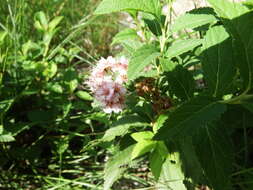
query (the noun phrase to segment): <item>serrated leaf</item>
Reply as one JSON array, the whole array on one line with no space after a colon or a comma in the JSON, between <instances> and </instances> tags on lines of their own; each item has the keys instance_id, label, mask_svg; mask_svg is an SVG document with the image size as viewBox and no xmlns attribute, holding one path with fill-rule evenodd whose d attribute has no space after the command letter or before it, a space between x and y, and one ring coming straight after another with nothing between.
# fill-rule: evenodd
<instances>
[{"instance_id":1,"label":"serrated leaf","mask_svg":"<svg viewBox=\"0 0 253 190\"><path fill-rule=\"evenodd\" d=\"M111 141L117 137L118 136L123 136L127 133L130 128L135 127L141 127L149 125L148 123L147 123L140 117L134 115L132 116L127 116L120 119L112 124L112 128L108 129L102 139L104 141Z\"/></svg>"},{"instance_id":2,"label":"serrated leaf","mask_svg":"<svg viewBox=\"0 0 253 190\"><path fill-rule=\"evenodd\" d=\"M159 116L155 123L154 122L153 131L155 133L157 133L158 130L160 130L158 129L162 127L165 122L168 118L168 115L166 114L163 114L159 115Z\"/></svg>"},{"instance_id":3,"label":"serrated leaf","mask_svg":"<svg viewBox=\"0 0 253 190\"><path fill-rule=\"evenodd\" d=\"M169 119L167 120L162 128L160 128L154 138L156 139L163 140L176 138L179 136L188 135L194 133L197 128L202 126L203 125L219 118L226 110L226 105L220 103L208 97L196 97L181 106L169 115Z\"/></svg>"},{"instance_id":4,"label":"serrated leaf","mask_svg":"<svg viewBox=\"0 0 253 190\"><path fill-rule=\"evenodd\" d=\"M135 141L139 142L145 140L151 140L153 138L154 134L150 131L143 131L141 132L136 132L131 134L131 136Z\"/></svg>"},{"instance_id":5,"label":"serrated leaf","mask_svg":"<svg viewBox=\"0 0 253 190\"><path fill-rule=\"evenodd\" d=\"M4 133L0 135L0 142L2 143L6 142L10 142L15 141L15 139L12 135L7 133Z\"/></svg>"},{"instance_id":6,"label":"serrated leaf","mask_svg":"<svg viewBox=\"0 0 253 190\"><path fill-rule=\"evenodd\" d=\"M14 102L14 99L8 99L10 100L5 100L0 102L0 119L1 117L2 116L9 110L11 106Z\"/></svg>"},{"instance_id":7,"label":"serrated leaf","mask_svg":"<svg viewBox=\"0 0 253 190\"><path fill-rule=\"evenodd\" d=\"M159 60L163 71L166 72L174 70L175 68L179 63L175 62L174 63L171 59L165 58L160 58Z\"/></svg>"},{"instance_id":8,"label":"serrated leaf","mask_svg":"<svg viewBox=\"0 0 253 190\"><path fill-rule=\"evenodd\" d=\"M217 22L217 21L216 17L212 14L211 15L212 11L208 8L199 8L201 9L196 9L185 14L177 18L172 26L172 32L176 32L183 29L192 29L208 24Z\"/></svg>"},{"instance_id":9,"label":"serrated leaf","mask_svg":"<svg viewBox=\"0 0 253 190\"><path fill-rule=\"evenodd\" d=\"M157 181L159 178L161 173L162 167L164 161L163 157L159 154L159 152L157 148L151 153L149 163L150 161L150 167L151 171Z\"/></svg>"},{"instance_id":10,"label":"serrated leaf","mask_svg":"<svg viewBox=\"0 0 253 190\"><path fill-rule=\"evenodd\" d=\"M197 157L194 144L191 136L186 136L183 138L178 139L179 143L179 147L180 157L183 164L183 169L184 173L187 178L191 178L193 182L197 183L198 182L202 179L203 179L203 170Z\"/></svg>"},{"instance_id":11,"label":"serrated leaf","mask_svg":"<svg viewBox=\"0 0 253 190\"><path fill-rule=\"evenodd\" d=\"M94 14L98 14L96 15L102 14L106 14L114 12L118 12L122 11L133 10L145 12L153 14L159 14L160 10L160 2L157 0L103 0L99 5L95 11Z\"/></svg>"},{"instance_id":12,"label":"serrated leaf","mask_svg":"<svg viewBox=\"0 0 253 190\"><path fill-rule=\"evenodd\" d=\"M159 55L160 57L160 53L157 48L153 45L144 45L135 52L132 57L129 64L128 69L127 75L129 80L133 80L139 77L143 71L145 67L152 63Z\"/></svg>"},{"instance_id":13,"label":"serrated leaf","mask_svg":"<svg viewBox=\"0 0 253 190\"><path fill-rule=\"evenodd\" d=\"M156 19L144 19L144 21L147 25L149 29L153 34L157 36L161 36L162 35L162 31L161 26L158 20Z\"/></svg>"},{"instance_id":14,"label":"serrated leaf","mask_svg":"<svg viewBox=\"0 0 253 190\"><path fill-rule=\"evenodd\" d=\"M229 92L230 87L231 87L236 70L234 62L232 40L227 32L223 26L216 26L209 29L204 37L202 50L203 50L202 60L202 64L204 72L204 76L207 82L209 91L214 97L219 96L219 97Z\"/></svg>"},{"instance_id":15,"label":"serrated leaf","mask_svg":"<svg viewBox=\"0 0 253 190\"><path fill-rule=\"evenodd\" d=\"M168 82L170 91L171 93L176 95L179 98L183 100L185 100L189 99L194 96L193 95L195 86L195 82L193 78L193 76L188 70L184 68L180 65L178 65L173 71L166 73L166 78Z\"/></svg>"},{"instance_id":16,"label":"serrated leaf","mask_svg":"<svg viewBox=\"0 0 253 190\"><path fill-rule=\"evenodd\" d=\"M173 58L174 57L178 56L184 53L194 49L196 47L201 45L202 44L202 40L200 39L188 39L186 40L178 40L171 45L167 50L165 54L165 56L169 59Z\"/></svg>"},{"instance_id":17,"label":"serrated leaf","mask_svg":"<svg viewBox=\"0 0 253 190\"><path fill-rule=\"evenodd\" d=\"M196 133L193 138L194 144L198 158L203 169L205 174L207 177L212 187L216 190L228 190L232 189L230 181L231 169L233 161L233 152L231 149L232 145L231 140L224 130L218 126L212 123L213 124L205 124L199 127L196 131Z\"/></svg>"},{"instance_id":18,"label":"serrated leaf","mask_svg":"<svg viewBox=\"0 0 253 190\"><path fill-rule=\"evenodd\" d=\"M133 29L126 29L116 34L113 39L112 45L117 44L115 43L120 43L127 40L132 40L130 39L135 40L139 38L140 37L136 34L138 33Z\"/></svg>"},{"instance_id":19,"label":"serrated leaf","mask_svg":"<svg viewBox=\"0 0 253 190\"><path fill-rule=\"evenodd\" d=\"M187 190L184 184L184 180L185 178L184 174L181 169L182 166L179 157L179 153L177 152L170 154L166 159L162 166L162 169L158 185L157 184L157 189L166 190Z\"/></svg>"},{"instance_id":20,"label":"serrated leaf","mask_svg":"<svg viewBox=\"0 0 253 190\"><path fill-rule=\"evenodd\" d=\"M154 147L155 149L155 147L157 143L156 141L148 140L144 140L142 141L138 141L140 142L136 143L132 152L131 157L132 160L138 157L143 155L148 152L150 152Z\"/></svg>"},{"instance_id":21,"label":"serrated leaf","mask_svg":"<svg viewBox=\"0 0 253 190\"><path fill-rule=\"evenodd\" d=\"M223 21L227 30L230 32L233 37L233 43L235 55L236 62L239 69L244 82L245 89L248 91L252 87L253 71L253 53L252 55L253 47L253 39L252 41L253 30L252 26L253 22L253 12L248 7L243 5L240 3L236 3L230 2L226 0L207 0L212 6Z\"/></svg>"},{"instance_id":22,"label":"serrated leaf","mask_svg":"<svg viewBox=\"0 0 253 190\"><path fill-rule=\"evenodd\" d=\"M127 165L131 162L131 158L130 156L133 150L134 146L135 145L132 145L122 151L120 151L106 163L105 169L104 182L104 190L109 190L110 188L116 180L120 178L122 173L127 169Z\"/></svg>"}]
</instances>

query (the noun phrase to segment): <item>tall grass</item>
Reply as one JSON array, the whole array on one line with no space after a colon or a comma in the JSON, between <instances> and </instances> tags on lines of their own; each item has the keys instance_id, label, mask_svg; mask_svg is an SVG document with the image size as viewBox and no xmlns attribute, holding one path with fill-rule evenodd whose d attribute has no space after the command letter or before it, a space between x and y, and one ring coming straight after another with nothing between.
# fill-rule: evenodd
<instances>
[{"instance_id":1,"label":"tall grass","mask_svg":"<svg viewBox=\"0 0 253 190\"><path fill-rule=\"evenodd\" d=\"M118 22L113 16L103 17L95 17L91 15L99 1L95 0L1 0L0 7L0 32L4 31L7 35L0 49L0 126L15 136L15 142L0 144L0 189L29 189L72 189L101 189L102 179L103 157L104 150L91 147L81 151L84 146L94 139L94 132L103 132L97 126L99 122L87 120L86 115L92 115L90 103L78 100L75 94L77 90L83 90L83 72L89 64L93 64L97 57L105 56L111 53L110 42L113 35L118 31L113 23ZM57 16L64 17L57 32L50 45L50 50L45 59L40 56L27 59L22 53L25 43L29 41L40 44L43 38L42 33L38 32L34 26L34 16L39 11L43 11L50 21ZM33 73L23 71L23 63L31 60L40 63L53 61L57 63L58 70L56 76L44 81ZM48 85L58 88L61 84L64 92L51 92ZM7 100L11 100L7 107L4 107Z\"/></svg>"}]
</instances>

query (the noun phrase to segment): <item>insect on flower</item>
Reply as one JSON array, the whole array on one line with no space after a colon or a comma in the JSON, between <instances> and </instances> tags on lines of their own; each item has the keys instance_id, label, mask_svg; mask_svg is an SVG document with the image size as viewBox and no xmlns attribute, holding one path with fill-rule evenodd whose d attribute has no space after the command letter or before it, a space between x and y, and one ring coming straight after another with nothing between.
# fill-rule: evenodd
<instances>
[{"instance_id":1,"label":"insect on flower","mask_svg":"<svg viewBox=\"0 0 253 190\"><path fill-rule=\"evenodd\" d=\"M109 113L115 112L116 113L121 112L124 107L125 97L126 93L126 89L123 84L127 81L127 74L128 60L124 57L118 58L114 58L110 56L106 60L105 58L101 58L96 65L92 68L90 76L87 82L86 82L93 94L95 99L99 102L104 112Z\"/></svg>"}]
</instances>

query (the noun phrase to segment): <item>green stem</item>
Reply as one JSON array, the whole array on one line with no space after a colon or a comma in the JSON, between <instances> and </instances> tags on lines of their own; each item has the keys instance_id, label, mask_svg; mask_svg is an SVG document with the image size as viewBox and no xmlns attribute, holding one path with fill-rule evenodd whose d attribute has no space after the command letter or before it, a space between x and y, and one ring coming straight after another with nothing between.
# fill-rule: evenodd
<instances>
[{"instance_id":1,"label":"green stem","mask_svg":"<svg viewBox=\"0 0 253 190\"><path fill-rule=\"evenodd\" d=\"M247 92L246 90L245 92L238 96L228 100L219 101L222 103L229 104L241 104L242 102L243 101L248 100L253 98L253 95L248 95Z\"/></svg>"}]
</instances>

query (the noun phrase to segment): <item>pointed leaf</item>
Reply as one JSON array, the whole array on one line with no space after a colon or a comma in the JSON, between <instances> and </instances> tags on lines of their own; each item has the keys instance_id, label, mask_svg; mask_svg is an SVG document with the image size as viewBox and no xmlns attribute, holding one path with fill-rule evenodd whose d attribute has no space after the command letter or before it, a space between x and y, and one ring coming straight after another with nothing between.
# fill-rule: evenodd
<instances>
[{"instance_id":1,"label":"pointed leaf","mask_svg":"<svg viewBox=\"0 0 253 190\"><path fill-rule=\"evenodd\" d=\"M57 26L58 24L59 26L59 24L63 18L63 16L59 16L55 17L51 22L50 20L49 27L48 25L49 30L53 31Z\"/></svg>"},{"instance_id":2,"label":"pointed leaf","mask_svg":"<svg viewBox=\"0 0 253 190\"><path fill-rule=\"evenodd\" d=\"M124 11L131 10L141 11L153 14L158 14L160 8L160 4L158 0L103 0L99 5L96 10L94 14L108 14L108 13Z\"/></svg>"},{"instance_id":3,"label":"pointed leaf","mask_svg":"<svg viewBox=\"0 0 253 190\"><path fill-rule=\"evenodd\" d=\"M217 22L217 21L216 17L212 14L211 15L212 11L210 11L210 8L202 8L198 9L194 9L194 11L191 11L177 18L172 26L172 32L176 32L183 29L193 29L204 25L213 23Z\"/></svg>"},{"instance_id":4,"label":"pointed leaf","mask_svg":"<svg viewBox=\"0 0 253 190\"><path fill-rule=\"evenodd\" d=\"M148 126L149 124L145 122L142 118L138 116L133 115L131 116L126 116L113 123L111 128L107 130L105 134L102 139L104 141L111 141L114 139L118 136L124 136L128 131L131 127L139 127Z\"/></svg>"},{"instance_id":5,"label":"pointed leaf","mask_svg":"<svg viewBox=\"0 0 253 190\"><path fill-rule=\"evenodd\" d=\"M161 173L162 167L164 161L163 157L159 154L159 152L157 148L151 153L150 158L150 167L151 171L157 181L159 178Z\"/></svg>"},{"instance_id":6,"label":"pointed leaf","mask_svg":"<svg viewBox=\"0 0 253 190\"><path fill-rule=\"evenodd\" d=\"M180 65L178 65L173 71L166 73L166 78L169 84L169 86L171 93L176 95L179 98L183 100L185 100L189 99L194 96L193 95L195 86L195 82L193 78L193 76L188 70L184 68Z\"/></svg>"},{"instance_id":7,"label":"pointed leaf","mask_svg":"<svg viewBox=\"0 0 253 190\"><path fill-rule=\"evenodd\" d=\"M151 151L156 145L157 142L155 141L148 140L144 140L139 142L134 146L134 147L133 151L131 155L131 158L132 160L146 153Z\"/></svg>"},{"instance_id":8,"label":"pointed leaf","mask_svg":"<svg viewBox=\"0 0 253 190\"><path fill-rule=\"evenodd\" d=\"M0 46L2 44L4 40L8 33L5 31L0 31Z\"/></svg>"},{"instance_id":9,"label":"pointed leaf","mask_svg":"<svg viewBox=\"0 0 253 190\"><path fill-rule=\"evenodd\" d=\"M168 59L170 59L174 57L178 56L184 53L194 49L196 47L202 44L202 40L200 39L188 39L186 40L179 40L173 43L167 50L165 54Z\"/></svg>"},{"instance_id":10,"label":"pointed leaf","mask_svg":"<svg viewBox=\"0 0 253 190\"><path fill-rule=\"evenodd\" d=\"M0 142L4 143L5 142L10 142L15 141L15 138L9 133L2 132L4 133L0 135Z\"/></svg>"},{"instance_id":11,"label":"pointed leaf","mask_svg":"<svg viewBox=\"0 0 253 190\"><path fill-rule=\"evenodd\" d=\"M132 133L131 136L135 141L139 142L145 140L151 140L153 138L154 134L150 131L144 131L140 132Z\"/></svg>"},{"instance_id":12,"label":"pointed leaf","mask_svg":"<svg viewBox=\"0 0 253 190\"><path fill-rule=\"evenodd\" d=\"M157 133L158 129L162 127L164 123L168 118L168 115L164 114L163 114L159 115L159 116L154 124L153 128L153 132L156 133Z\"/></svg>"},{"instance_id":13,"label":"pointed leaf","mask_svg":"<svg viewBox=\"0 0 253 190\"><path fill-rule=\"evenodd\" d=\"M129 80L133 80L141 76L141 72L143 72L145 67L152 63L160 54L157 48L153 45L145 45L143 46L137 50L136 51L130 61L128 68L128 78Z\"/></svg>"},{"instance_id":14,"label":"pointed leaf","mask_svg":"<svg viewBox=\"0 0 253 190\"><path fill-rule=\"evenodd\" d=\"M201 126L214 120L218 119L221 115L223 113L226 111L226 105L220 103L210 98L206 97L197 97L184 104L170 114L169 118L165 123L163 127L159 129L157 134L156 134L154 138L156 139L160 139L164 140L168 139L177 138L178 136L182 136L192 134Z\"/></svg>"},{"instance_id":15,"label":"pointed leaf","mask_svg":"<svg viewBox=\"0 0 253 190\"><path fill-rule=\"evenodd\" d=\"M139 36L138 36L136 31L133 29L126 29L116 34L113 39L112 45L117 44L115 43L120 43L126 40L131 40L129 39L135 40L139 38Z\"/></svg>"},{"instance_id":16,"label":"pointed leaf","mask_svg":"<svg viewBox=\"0 0 253 190\"><path fill-rule=\"evenodd\" d=\"M184 184L184 180L185 178L184 174L181 169L182 165L181 161L180 161L178 152L176 152L171 154L170 154L165 161L162 166L162 170L158 185L157 184L157 189L180 190L187 190Z\"/></svg>"},{"instance_id":17,"label":"pointed leaf","mask_svg":"<svg viewBox=\"0 0 253 190\"><path fill-rule=\"evenodd\" d=\"M131 162L131 158L130 156L133 150L134 145L132 145L122 151L118 152L117 154L108 161L105 167L104 184L104 190L109 190L110 188L116 180L120 178L122 173L128 168L125 166Z\"/></svg>"},{"instance_id":18,"label":"pointed leaf","mask_svg":"<svg viewBox=\"0 0 253 190\"><path fill-rule=\"evenodd\" d=\"M76 93L77 97L78 97L83 100L90 101L94 100L93 99L93 98L88 92L84 91L79 91Z\"/></svg>"},{"instance_id":19,"label":"pointed leaf","mask_svg":"<svg viewBox=\"0 0 253 190\"><path fill-rule=\"evenodd\" d=\"M253 74L253 53L252 55L253 47L253 39L252 41L253 30L252 26L253 22L253 12L248 7L243 5L240 3L234 3L227 0L208 0L217 13L222 19L225 25L227 30L230 32L233 37L233 42L236 61L239 63L237 65L240 70L241 76L244 81L244 85L247 91L251 88L252 84Z\"/></svg>"},{"instance_id":20,"label":"pointed leaf","mask_svg":"<svg viewBox=\"0 0 253 190\"><path fill-rule=\"evenodd\" d=\"M232 146L230 138L226 134L226 133L222 128L217 126L214 124L205 124L197 128L196 133L193 138L194 144L198 157L205 174L207 177L210 183L215 190L228 190L232 189L230 182L231 169L233 161L233 152L231 149Z\"/></svg>"},{"instance_id":21,"label":"pointed leaf","mask_svg":"<svg viewBox=\"0 0 253 190\"><path fill-rule=\"evenodd\" d=\"M208 30L204 39L202 50L203 50L202 61L203 68L209 91L214 97L223 95L229 92L229 88L231 87L236 70L235 67L233 53L232 40L227 32L223 26L215 26Z\"/></svg>"}]
</instances>

